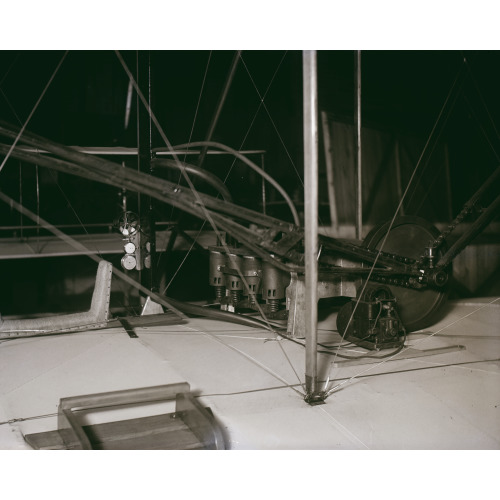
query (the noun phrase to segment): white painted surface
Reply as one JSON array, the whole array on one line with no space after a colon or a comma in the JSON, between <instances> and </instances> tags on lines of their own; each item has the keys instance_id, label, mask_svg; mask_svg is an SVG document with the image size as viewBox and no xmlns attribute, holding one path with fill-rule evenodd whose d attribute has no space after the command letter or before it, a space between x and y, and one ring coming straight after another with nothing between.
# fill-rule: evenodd
<instances>
[{"instance_id":1,"label":"white painted surface","mask_svg":"<svg viewBox=\"0 0 500 500\"><path fill-rule=\"evenodd\" d=\"M323 405L309 406L303 400L304 348L285 340L276 341L270 332L205 319L192 319L188 324L138 328L139 339L131 339L121 328L34 339L25 339L0 343L0 421L55 414L60 399L64 397L187 381L204 406L210 407L223 428L229 448L253 450L278 449L500 449L500 301L488 298L450 304L446 317L427 331L410 335L407 342L420 350L462 344L467 350L419 358L342 367L332 367L332 356L321 355L318 360L323 381L329 374L334 384L344 384ZM48 416L43 418L0 424L0 449L28 449L22 435L57 429L57 418ZM329 335L322 331L320 340Z\"/></svg>"}]
</instances>

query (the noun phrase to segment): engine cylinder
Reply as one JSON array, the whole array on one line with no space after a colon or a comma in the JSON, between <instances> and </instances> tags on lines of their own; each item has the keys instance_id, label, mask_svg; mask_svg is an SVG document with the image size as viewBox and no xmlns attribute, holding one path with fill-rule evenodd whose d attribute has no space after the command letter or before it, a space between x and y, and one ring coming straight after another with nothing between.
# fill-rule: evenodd
<instances>
[{"instance_id":1,"label":"engine cylinder","mask_svg":"<svg viewBox=\"0 0 500 500\"><path fill-rule=\"evenodd\" d=\"M224 297L225 293L225 282L224 273L222 272L222 268L225 264L225 256L219 251L214 249L210 249L209 262L209 284L215 288L215 292L216 298L219 301Z\"/></svg>"},{"instance_id":2,"label":"engine cylinder","mask_svg":"<svg viewBox=\"0 0 500 500\"><path fill-rule=\"evenodd\" d=\"M285 291L290 281L290 274L277 268L270 263L263 260L262 265L262 298L265 299L267 304L275 311L279 308L279 304L285 297Z\"/></svg>"},{"instance_id":3,"label":"engine cylinder","mask_svg":"<svg viewBox=\"0 0 500 500\"><path fill-rule=\"evenodd\" d=\"M246 281L245 286L245 295L248 295L250 303L253 304L256 302L256 295L260 292L261 270L261 265L260 261L257 257L249 255L244 255L243 260L242 271Z\"/></svg>"}]
</instances>

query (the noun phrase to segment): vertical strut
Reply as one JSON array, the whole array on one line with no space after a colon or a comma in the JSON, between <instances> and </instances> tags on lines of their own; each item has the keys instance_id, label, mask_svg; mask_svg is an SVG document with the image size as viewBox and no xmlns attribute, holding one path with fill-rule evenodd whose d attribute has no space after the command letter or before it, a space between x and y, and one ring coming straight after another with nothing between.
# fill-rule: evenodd
<instances>
[{"instance_id":1,"label":"vertical strut","mask_svg":"<svg viewBox=\"0 0 500 500\"><path fill-rule=\"evenodd\" d=\"M361 129L361 51L358 50L356 60L356 140L356 209L356 237L358 240L362 240L362 152Z\"/></svg>"},{"instance_id":2,"label":"vertical strut","mask_svg":"<svg viewBox=\"0 0 500 500\"><path fill-rule=\"evenodd\" d=\"M317 290L318 268L317 260L318 252L318 138L317 123L318 115L317 92L317 58L316 51L303 51L303 98L304 126L304 180L305 232L305 277L306 295L304 303L305 311L306 365L306 401L312 402L318 399L317 360Z\"/></svg>"},{"instance_id":3,"label":"vertical strut","mask_svg":"<svg viewBox=\"0 0 500 500\"><path fill-rule=\"evenodd\" d=\"M209 141L211 140L218 121L227 96L232 83L232 81L236 71L241 52L242 51L236 51L231 64L226 80L223 90L221 94L213 117L206 135L205 141ZM197 165L201 168L203 164L208 148L208 146L204 146L201 151L199 156Z\"/></svg>"},{"instance_id":4,"label":"vertical strut","mask_svg":"<svg viewBox=\"0 0 500 500\"><path fill-rule=\"evenodd\" d=\"M151 161L152 151L152 128L151 117L148 110L141 102L139 95L137 95L137 118L138 166L138 170L143 173L152 174L152 165ZM150 196L146 197L139 194L139 200L138 207L140 220L147 219L149 228L150 256L151 268L142 267L140 274L140 280L142 285L153 291L157 291L158 287L156 281L156 273L154 269L156 262L155 254L156 248L156 241L155 237L156 233L153 215L153 200ZM138 86L144 96L148 96L148 104L151 109L151 98L150 51L137 51L137 79Z\"/></svg>"}]
</instances>

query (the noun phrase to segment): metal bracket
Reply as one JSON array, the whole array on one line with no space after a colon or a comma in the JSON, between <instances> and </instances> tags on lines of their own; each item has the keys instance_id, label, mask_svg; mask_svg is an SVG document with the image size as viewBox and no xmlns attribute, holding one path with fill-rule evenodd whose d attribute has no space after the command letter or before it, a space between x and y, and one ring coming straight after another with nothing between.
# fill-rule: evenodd
<instances>
[{"instance_id":1,"label":"metal bracket","mask_svg":"<svg viewBox=\"0 0 500 500\"><path fill-rule=\"evenodd\" d=\"M225 449L224 437L211 412L201 406L191 393L189 383L181 383L64 398L60 400L58 412L58 430L54 432L25 435L26 442L36 449L183 449ZM134 405L161 403L167 401L175 401L175 413L165 414L91 425L82 425L78 416L79 412L126 407Z\"/></svg>"}]
</instances>

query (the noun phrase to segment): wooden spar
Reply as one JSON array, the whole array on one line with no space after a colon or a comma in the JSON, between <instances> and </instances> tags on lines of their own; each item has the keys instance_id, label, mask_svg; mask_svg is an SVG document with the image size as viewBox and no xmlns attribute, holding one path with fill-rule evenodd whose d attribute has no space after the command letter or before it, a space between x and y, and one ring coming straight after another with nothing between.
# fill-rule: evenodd
<instances>
[{"instance_id":1,"label":"wooden spar","mask_svg":"<svg viewBox=\"0 0 500 500\"><path fill-rule=\"evenodd\" d=\"M362 237L362 153L361 130L361 51L357 51L356 65L356 153L357 151L356 160L356 238L361 241Z\"/></svg>"},{"instance_id":2,"label":"wooden spar","mask_svg":"<svg viewBox=\"0 0 500 500\"><path fill-rule=\"evenodd\" d=\"M306 401L313 402L318 400L317 354L317 318L318 242L318 132L317 128L318 116L317 93L317 58L316 51L303 51L303 101L304 123L304 175L305 183L304 187L305 227L305 279L306 295L304 303L305 315L306 361L305 359Z\"/></svg>"}]
</instances>

